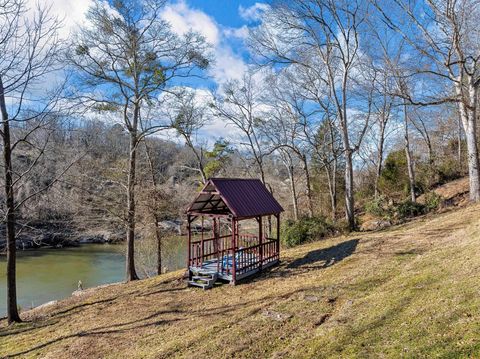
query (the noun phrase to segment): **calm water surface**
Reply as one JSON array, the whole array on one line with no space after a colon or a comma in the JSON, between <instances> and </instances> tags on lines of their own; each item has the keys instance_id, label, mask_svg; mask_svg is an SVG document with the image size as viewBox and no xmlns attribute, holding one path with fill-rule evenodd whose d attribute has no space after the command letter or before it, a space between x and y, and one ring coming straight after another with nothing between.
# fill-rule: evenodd
<instances>
[{"instance_id":1,"label":"calm water surface","mask_svg":"<svg viewBox=\"0 0 480 359\"><path fill-rule=\"evenodd\" d=\"M104 284L123 281L125 276L125 268L124 245L94 244L84 244L79 247L58 249L42 249L27 251L19 251L17 258L17 296L19 306L23 309L28 309L42 304L52 300L62 299L71 295L77 288L78 281L81 280L84 288L92 287ZM168 248L168 257L163 260L170 271L184 267L186 246L178 242ZM3 255L0 259L0 317L6 315L6 259Z\"/></svg>"}]
</instances>

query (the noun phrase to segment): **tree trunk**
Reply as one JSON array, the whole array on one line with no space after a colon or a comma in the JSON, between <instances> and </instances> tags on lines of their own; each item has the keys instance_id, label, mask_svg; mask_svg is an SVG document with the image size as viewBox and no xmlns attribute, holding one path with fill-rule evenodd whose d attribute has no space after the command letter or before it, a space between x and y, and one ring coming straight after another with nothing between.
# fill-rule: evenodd
<instances>
[{"instance_id":1,"label":"tree trunk","mask_svg":"<svg viewBox=\"0 0 480 359\"><path fill-rule=\"evenodd\" d=\"M336 170L336 159L334 159L333 162L333 169L331 168L329 163L324 163L325 173L327 177L327 181L329 192L330 201L331 207L331 214L332 220L335 224L336 218L337 197L336 190L336 177L334 173Z\"/></svg>"},{"instance_id":2,"label":"tree trunk","mask_svg":"<svg viewBox=\"0 0 480 359\"><path fill-rule=\"evenodd\" d=\"M329 118L328 124L330 135L330 148L332 156L332 168L330 168L330 164L327 159L325 163L325 167L327 172L328 183L330 195L331 205L331 214L333 223L337 222L336 221L337 207L337 165L338 161L337 150L335 147L335 134L333 125L331 120Z\"/></svg>"},{"instance_id":3,"label":"tree trunk","mask_svg":"<svg viewBox=\"0 0 480 359\"><path fill-rule=\"evenodd\" d=\"M291 194L293 209L294 219L298 221L299 215L298 208L298 204L296 190L294 174L294 170L292 165L288 164L287 167L290 183Z\"/></svg>"},{"instance_id":4,"label":"tree trunk","mask_svg":"<svg viewBox=\"0 0 480 359\"><path fill-rule=\"evenodd\" d=\"M13 178L13 171L11 147L10 132L8 115L6 107L3 84L0 76L0 109L2 117L4 167L4 178L5 182L4 186L5 196L6 223L7 255L7 320L9 324L16 322L21 322L17 307L16 284L16 247L15 224L15 208Z\"/></svg>"},{"instance_id":5,"label":"tree trunk","mask_svg":"<svg viewBox=\"0 0 480 359\"><path fill-rule=\"evenodd\" d=\"M337 158L336 156L333 160L332 176L331 203L332 215L332 219L334 223L336 222L337 206L337 201L338 203L337 196Z\"/></svg>"},{"instance_id":6,"label":"tree trunk","mask_svg":"<svg viewBox=\"0 0 480 359\"><path fill-rule=\"evenodd\" d=\"M458 145L457 152L457 159L459 166L460 171L463 172L462 159L462 132L461 134L462 124L461 118L459 115L457 118L457 127L458 125L457 132L457 147Z\"/></svg>"},{"instance_id":7,"label":"tree trunk","mask_svg":"<svg viewBox=\"0 0 480 359\"><path fill-rule=\"evenodd\" d=\"M474 202L479 201L480 197L479 162L476 132L476 120L474 114L466 108L467 107L460 101L460 111L464 128L467 147L470 190L470 200Z\"/></svg>"},{"instance_id":8,"label":"tree trunk","mask_svg":"<svg viewBox=\"0 0 480 359\"><path fill-rule=\"evenodd\" d=\"M156 238L157 248L157 273L158 275L162 274L162 237L161 230L159 226L160 219L157 212L158 207L156 203L155 204L152 215ZM157 186L157 178L156 178L154 166L150 151L150 149L146 140L144 140L145 147L147 160L149 165L152 183L153 190L155 190Z\"/></svg>"},{"instance_id":9,"label":"tree trunk","mask_svg":"<svg viewBox=\"0 0 480 359\"><path fill-rule=\"evenodd\" d=\"M379 195L378 184L379 186L379 181L381 174L381 173L383 166L384 145L385 139L385 122L383 118L382 119L380 125L380 136L378 146L378 155L377 160L376 173L374 187L374 198L377 199Z\"/></svg>"},{"instance_id":10,"label":"tree trunk","mask_svg":"<svg viewBox=\"0 0 480 359\"><path fill-rule=\"evenodd\" d=\"M158 275L162 274L162 237L159 226L159 216L156 214L154 214L155 227L155 231L157 243L157 273Z\"/></svg>"},{"instance_id":11,"label":"tree trunk","mask_svg":"<svg viewBox=\"0 0 480 359\"><path fill-rule=\"evenodd\" d=\"M260 174L260 178L263 184L266 185L265 173L264 171L263 164L263 160L257 160L257 164L259 168Z\"/></svg>"},{"instance_id":12,"label":"tree trunk","mask_svg":"<svg viewBox=\"0 0 480 359\"><path fill-rule=\"evenodd\" d=\"M348 148L345 152L345 207L347 223L350 230L355 230L354 200L353 171L352 150Z\"/></svg>"},{"instance_id":13,"label":"tree trunk","mask_svg":"<svg viewBox=\"0 0 480 359\"><path fill-rule=\"evenodd\" d=\"M475 126L471 123L466 133L466 137L468 156L469 179L470 185L470 200L475 202L479 201L480 197L479 167L479 163L477 142L476 135Z\"/></svg>"},{"instance_id":14,"label":"tree trunk","mask_svg":"<svg viewBox=\"0 0 480 359\"><path fill-rule=\"evenodd\" d=\"M263 184L268 188L269 192L273 195L273 191L270 185L266 183L265 174L263 166L263 156L259 156L256 151L252 140L250 135L248 135L252 151L254 155L255 161L256 162L260 172L260 179ZM272 221L270 215L268 218L268 228L269 236L272 232Z\"/></svg>"},{"instance_id":15,"label":"tree trunk","mask_svg":"<svg viewBox=\"0 0 480 359\"><path fill-rule=\"evenodd\" d=\"M302 155L302 159L306 180L306 192L308 204L308 215L310 218L313 217L313 204L311 186L311 182L309 169L307 159L305 155Z\"/></svg>"},{"instance_id":16,"label":"tree trunk","mask_svg":"<svg viewBox=\"0 0 480 359\"><path fill-rule=\"evenodd\" d=\"M188 134L184 133L183 134L183 135L188 147L191 149L195 156L197 160L198 172L199 170L202 180L202 184L204 185L206 184L208 179L207 178L203 164L202 157L202 155L198 153L197 146L196 148ZM203 150L199 150L202 151L203 153Z\"/></svg>"},{"instance_id":17,"label":"tree trunk","mask_svg":"<svg viewBox=\"0 0 480 359\"><path fill-rule=\"evenodd\" d=\"M130 139L129 162L128 174L127 195L127 239L126 280L130 281L139 279L136 273L135 267L134 254L135 224L135 215L136 211L135 202L135 192L136 170L136 155L138 138L137 140L137 130L138 108L135 106L134 121L133 128L130 129Z\"/></svg>"},{"instance_id":18,"label":"tree trunk","mask_svg":"<svg viewBox=\"0 0 480 359\"><path fill-rule=\"evenodd\" d=\"M404 123L405 149L407 164L409 180L410 190L410 198L412 202L416 202L415 185L415 175L412 158L410 150L409 136L408 127L408 120L407 105L404 100Z\"/></svg>"}]
</instances>

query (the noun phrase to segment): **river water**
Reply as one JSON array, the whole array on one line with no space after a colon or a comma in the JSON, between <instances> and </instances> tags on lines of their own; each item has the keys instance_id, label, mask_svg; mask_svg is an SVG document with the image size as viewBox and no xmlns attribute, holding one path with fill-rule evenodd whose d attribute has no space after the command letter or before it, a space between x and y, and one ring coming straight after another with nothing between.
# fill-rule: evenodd
<instances>
[{"instance_id":1,"label":"river water","mask_svg":"<svg viewBox=\"0 0 480 359\"><path fill-rule=\"evenodd\" d=\"M78 281L82 280L83 288L88 288L104 284L123 281L125 277L125 266L124 245L92 244L84 244L78 247L57 249L49 249L45 248L27 251L19 251L17 255L17 295L18 303L22 310L28 309L42 304L52 300L62 299L69 296L77 289ZM186 246L178 241L167 247L168 258L163 259L169 271L184 267ZM0 318L6 314L6 259L3 255L0 259Z\"/></svg>"}]
</instances>

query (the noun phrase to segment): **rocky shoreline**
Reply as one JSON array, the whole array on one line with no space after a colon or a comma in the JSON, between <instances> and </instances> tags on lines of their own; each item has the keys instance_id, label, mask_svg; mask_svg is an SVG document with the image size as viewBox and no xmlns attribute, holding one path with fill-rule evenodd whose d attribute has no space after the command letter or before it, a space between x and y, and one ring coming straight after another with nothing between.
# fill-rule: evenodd
<instances>
[{"instance_id":1,"label":"rocky shoreline","mask_svg":"<svg viewBox=\"0 0 480 359\"><path fill-rule=\"evenodd\" d=\"M16 246L17 250L32 250L42 248L55 248L76 247L82 244L114 244L124 242L125 238L125 231L116 229L112 230L91 231L87 232L75 231L69 228L33 228L31 227L26 230L22 231L17 236ZM4 228L0 228L0 255L4 254L6 250L6 241Z\"/></svg>"}]
</instances>

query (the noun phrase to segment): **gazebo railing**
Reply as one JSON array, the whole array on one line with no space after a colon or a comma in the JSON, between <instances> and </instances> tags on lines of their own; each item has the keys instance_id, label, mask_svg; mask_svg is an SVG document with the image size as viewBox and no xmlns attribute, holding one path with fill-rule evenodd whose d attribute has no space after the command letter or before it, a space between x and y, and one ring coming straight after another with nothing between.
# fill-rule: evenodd
<instances>
[{"instance_id":1,"label":"gazebo railing","mask_svg":"<svg viewBox=\"0 0 480 359\"><path fill-rule=\"evenodd\" d=\"M215 238L207 238L202 240L192 241L190 245L190 254L189 265L192 266L200 267L203 262L210 260L217 259L218 255L221 250L226 248L231 249L231 235L225 235L219 237L219 248L217 248L217 244Z\"/></svg>"},{"instance_id":2,"label":"gazebo railing","mask_svg":"<svg viewBox=\"0 0 480 359\"><path fill-rule=\"evenodd\" d=\"M279 259L279 244L276 239L264 238L263 243L241 249L237 247L236 256L236 273L237 275L249 272L257 269L269 263Z\"/></svg>"},{"instance_id":3,"label":"gazebo railing","mask_svg":"<svg viewBox=\"0 0 480 359\"><path fill-rule=\"evenodd\" d=\"M239 248L243 247L248 248L256 245L259 244L259 240L258 235L248 234L249 233L245 233L243 234L238 234L237 241L237 248Z\"/></svg>"},{"instance_id":4,"label":"gazebo railing","mask_svg":"<svg viewBox=\"0 0 480 359\"><path fill-rule=\"evenodd\" d=\"M217 271L227 275L233 275L233 258L235 258L235 275L240 275L260 268L279 259L279 240L272 238L264 237L262 243L259 242L259 237L251 234L238 234L236 241L237 246L234 249L231 245L232 241L232 235L228 234L219 237L217 242L214 237L191 242L189 266L200 267L206 262L212 260L217 260Z\"/></svg>"}]
</instances>

